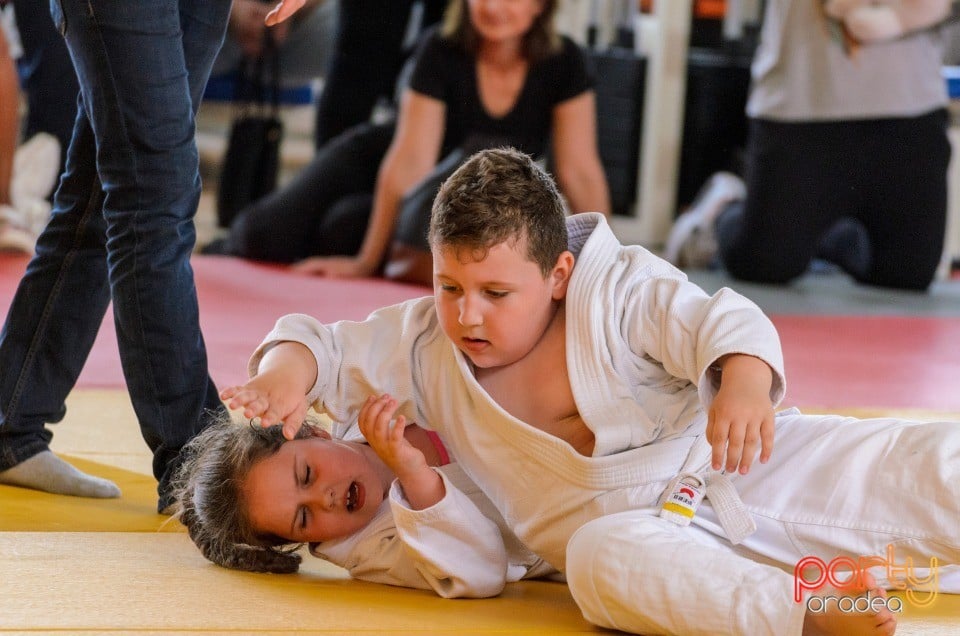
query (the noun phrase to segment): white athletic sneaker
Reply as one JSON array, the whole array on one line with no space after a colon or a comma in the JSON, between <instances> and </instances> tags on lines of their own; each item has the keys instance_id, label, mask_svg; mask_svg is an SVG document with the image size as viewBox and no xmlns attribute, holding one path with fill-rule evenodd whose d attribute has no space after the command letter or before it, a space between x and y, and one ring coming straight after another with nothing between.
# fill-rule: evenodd
<instances>
[{"instance_id":1,"label":"white athletic sneaker","mask_svg":"<svg viewBox=\"0 0 960 636\"><path fill-rule=\"evenodd\" d=\"M714 227L715 220L728 204L745 198L746 190L744 182L734 174L727 172L719 172L712 175L702 187L688 209L677 218L667 239L663 254L664 259L677 267L696 268L704 268L710 265L714 258L718 249Z\"/></svg>"},{"instance_id":2,"label":"white athletic sneaker","mask_svg":"<svg viewBox=\"0 0 960 636\"><path fill-rule=\"evenodd\" d=\"M30 198L23 198L16 204L16 210L19 215L18 221L16 223L20 228L37 237L38 237L45 227L50 218L51 208L51 203L44 198L28 197Z\"/></svg>"},{"instance_id":3,"label":"white athletic sneaker","mask_svg":"<svg viewBox=\"0 0 960 636\"><path fill-rule=\"evenodd\" d=\"M37 236L19 227L11 220L20 217L19 213L6 204L0 206L0 252L12 252L33 255Z\"/></svg>"},{"instance_id":4,"label":"white athletic sneaker","mask_svg":"<svg viewBox=\"0 0 960 636\"><path fill-rule=\"evenodd\" d=\"M61 151L58 139L52 135L42 132L36 134L18 147L15 153L10 188L11 201L16 208L22 208L28 200L45 199L49 196L57 181L60 167Z\"/></svg>"}]
</instances>

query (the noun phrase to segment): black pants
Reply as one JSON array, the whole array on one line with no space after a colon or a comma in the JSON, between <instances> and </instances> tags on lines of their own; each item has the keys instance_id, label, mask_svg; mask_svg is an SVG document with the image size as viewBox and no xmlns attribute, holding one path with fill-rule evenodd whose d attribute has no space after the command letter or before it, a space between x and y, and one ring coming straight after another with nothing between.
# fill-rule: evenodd
<instances>
[{"instance_id":1,"label":"black pants","mask_svg":"<svg viewBox=\"0 0 960 636\"><path fill-rule=\"evenodd\" d=\"M918 290L926 289L934 277L942 255L947 209L947 170L951 153L947 134L947 112L941 109L913 118L814 123L784 123L752 119L748 141L746 173L747 198L741 212L733 208L718 219L717 229L721 260L731 275L747 281L785 283L803 274L816 254L823 235L842 217L856 218L866 231L870 253L864 258L850 258L849 262L863 265L845 267L859 282L879 286Z\"/></svg>"},{"instance_id":2,"label":"black pants","mask_svg":"<svg viewBox=\"0 0 960 636\"><path fill-rule=\"evenodd\" d=\"M359 251L369 220L378 168L390 144L395 126L391 123L383 125L361 124L346 131L323 146L312 161L288 185L255 202L240 212L231 225L225 248L226 253L251 259L283 263L292 263L312 255L354 255Z\"/></svg>"},{"instance_id":3,"label":"black pants","mask_svg":"<svg viewBox=\"0 0 960 636\"><path fill-rule=\"evenodd\" d=\"M315 136L317 148L354 125L368 120L373 108L381 97L392 100L398 76L409 51L404 49L406 30L414 0L346 0L338 6L336 42L318 102ZM423 5L422 27L427 27L439 21L445 0L424 0Z\"/></svg>"},{"instance_id":4,"label":"black pants","mask_svg":"<svg viewBox=\"0 0 960 636\"><path fill-rule=\"evenodd\" d=\"M51 16L49 3L36 0L14 0L16 18L25 55L17 62L24 76L24 85L28 106L28 111L24 138L29 138L39 132L46 132L58 138L61 145L61 172L72 134L77 112L78 80L64 40L56 29Z\"/></svg>"}]
</instances>

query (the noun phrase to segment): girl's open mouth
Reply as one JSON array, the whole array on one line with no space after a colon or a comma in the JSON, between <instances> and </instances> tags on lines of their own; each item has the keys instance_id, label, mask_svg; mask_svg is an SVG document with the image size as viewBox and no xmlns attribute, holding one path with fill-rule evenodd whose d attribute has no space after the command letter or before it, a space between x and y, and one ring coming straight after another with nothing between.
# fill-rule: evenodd
<instances>
[{"instance_id":1,"label":"girl's open mouth","mask_svg":"<svg viewBox=\"0 0 960 636\"><path fill-rule=\"evenodd\" d=\"M363 485L355 481L351 483L351 484L348 490L346 507L349 512L353 512L363 507L364 499L364 490Z\"/></svg>"}]
</instances>

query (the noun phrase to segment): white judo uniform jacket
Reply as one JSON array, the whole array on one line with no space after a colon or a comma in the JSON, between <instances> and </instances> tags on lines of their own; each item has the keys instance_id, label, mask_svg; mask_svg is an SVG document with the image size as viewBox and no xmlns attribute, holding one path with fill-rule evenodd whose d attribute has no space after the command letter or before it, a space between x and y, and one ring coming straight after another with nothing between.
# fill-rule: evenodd
<instances>
[{"instance_id":1,"label":"white judo uniform jacket","mask_svg":"<svg viewBox=\"0 0 960 636\"><path fill-rule=\"evenodd\" d=\"M843 418L810 417L791 411L778 416L774 458L742 477L709 471L710 449L703 436L707 408L718 389L707 368L721 356L735 352L757 356L773 368L772 402L779 405L785 390L782 355L775 327L752 302L726 288L710 297L673 266L638 246L622 246L599 214L581 214L568 218L569 247L577 258L566 298L567 364L571 388L581 417L596 437L593 457L583 457L565 442L517 420L497 405L477 382L469 361L443 334L430 296L375 311L365 321L324 325L302 314L283 317L251 358L249 372L255 375L262 354L279 341L299 341L317 357L318 378L307 399L338 421L352 421L369 394L391 393L408 419L438 432L466 473L484 491L522 542L563 573L586 618L601 626L646 633L800 634L805 606L793 600L795 582L790 570L803 556L880 555L891 541L918 561L935 556L954 564L960 560L955 522L960 512L960 438L954 428L937 459L924 456L919 474L917 450L890 444L915 424L883 419L872 429L839 425ZM952 489L934 506L916 503L907 510L887 496L883 507L865 496L891 458L903 472ZM707 482L707 497L690 527L681 527L657 516L661 496L680 474L696 474ZM916 426L911 439L928 450L928 437ZM848 480L837 494L838 481Z\"/></svg>"},{"instance_id":2,"label":"white judo uniform jacket","mask_svg":"<svg viewBox=\"0 0 960 636\"><path fill-rule=\"evenodd\" d=\"M446 491L444 499L425 510L412 510L397 480L393 483L388 497L382 502L373 519L357 533L336 540L311 544L310 553L345 568L352 577L373 582L422 589L431 589L444 598L476 597L480 598L498 595L507 582L558 574L556 570L523 545L510 530L490 501L454 461L436 469L443 479ZM333 436L338 439L365 442L354 422L350 425L333 424Z\"/></svg>"}]
</instances>

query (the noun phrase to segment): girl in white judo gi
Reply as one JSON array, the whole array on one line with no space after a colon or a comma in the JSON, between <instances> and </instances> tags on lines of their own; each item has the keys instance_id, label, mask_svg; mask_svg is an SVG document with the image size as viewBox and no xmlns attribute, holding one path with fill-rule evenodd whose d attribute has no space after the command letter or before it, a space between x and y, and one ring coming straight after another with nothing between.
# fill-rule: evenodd
<instances>
[{"instance_id":1,"label":"girl in white judo gi","mask_svg":"<svg viewBox=\"0 0 960 636\"><path fill-rule=\"evenodd\" d=\"M293 437L310 404L339 421L351 421L364 406L437 430L468 475L487 494L519 539L565 575L585 618L601 626L642 633L717 634L892 633L896 618L879 586L897 587L904 563L926 564L936 591L960 591L953 571L960 560L960 427L954 424L801 415L796 409L774 414L785 392L781 348L773 325L752 302L726 288L709 297L678 270L639 246L622 246L598 213L564 217L563 202L551 178L525 155L507 149L478 152L443 184L434 205L430 236L434 259L434 295L376 311L363 321L324 325L302 314L283 317L252 356L248 383L221 392L229 406L270 426L282 422L285 436ZM850 563L878 566L857 575L841 593L829 593L823 583L846 585L834 565ZM826 575L807 580L793 573L798 563L815 564L822 561ZM451 495L436 480L433 498ZM377 442L378 452L397 452Z\"/></svg>"},{"instance_id":2,"label":"girl in white judo gi","mask_svg":"<svg viewBox=\"0 0 960 636\"><path fill-rule=\"evenodd\" d=\"M279 426L262 428L224 418L195 436L184 450L184 462L174 482L178 516L205 557L221 566L248 571L286 573L297 571L302 557L295 550L307 543L312 554L345 568L353 578L379 583L432 590L442 597L486 597L500 594L506 582L557 574L552 567L530 551L510 532L492 504L449 457L437 436L414 425L395 429L405 437L410 454L389 465L368 446L363 435L375 440L373 419L362 410L358 424L325 426L305 422L292 442L284 439ZM409 499L418 504L418 470L438 478L449 495L435 505L412 508ZM384 430L390 419L380 415L380 430ZM412 471L404 463L412 458Z\"/></svg>"}]
</instances>

